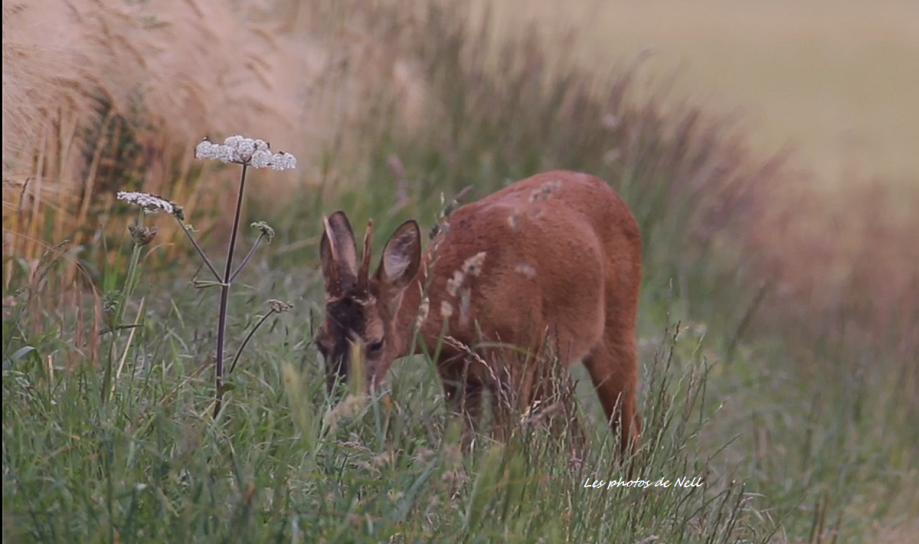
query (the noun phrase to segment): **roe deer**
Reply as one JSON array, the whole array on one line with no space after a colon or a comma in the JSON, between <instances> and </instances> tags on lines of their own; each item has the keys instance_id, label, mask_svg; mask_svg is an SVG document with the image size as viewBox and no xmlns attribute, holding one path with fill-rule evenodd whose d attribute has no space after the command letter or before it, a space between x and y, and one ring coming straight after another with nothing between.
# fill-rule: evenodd
<instances>
[{"instance_id":1,"label":"roe deer","mask_svg":"<svg viewBox=\"0 0 919 544\"><path fill-rule=\"evenodd\" d=\"M543 399L558 385L541 373L529 370L516 354L523 349L531 362L549 344L563 367L583 360L613 432L621 424L621 453L634 446L641 428L635 401L637 386L636 319L640 278L641 242L637 223L626 205L604 181L586 174L556 170L521 180L479 201L458 208L450 214L422 257L420 228L414 220L405 221L387 241L377 270L370 276L372 222L367 226L360 263L353 231L345 214L339 210L325 220L320 249L326 292L326 317L315 338L325 361L329 392L339 378L347 380L353 349L359 350L368 389L381 383L395 358L407 356L416 330L422 347L432 354L439 347L437 367L450 408L475 422L480 416L483 392L492 392L496 427L508 417L507 406L494 401L509 388L518 390L523 408ZM451 342L439 343L448 334Z\"/></svg>"}]
</instances>

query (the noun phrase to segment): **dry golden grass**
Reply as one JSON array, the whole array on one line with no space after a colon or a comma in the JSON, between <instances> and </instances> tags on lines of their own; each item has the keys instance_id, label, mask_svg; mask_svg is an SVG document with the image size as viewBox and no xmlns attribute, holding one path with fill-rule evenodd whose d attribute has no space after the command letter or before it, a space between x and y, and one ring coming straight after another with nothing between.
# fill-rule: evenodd
<instances>
[{"instance_id":1,"label":"dry golden grass","mask_svg":"<svg viewBox=\"0 0 919 544\"><path fill-rule=\"evenodd\" d=\"M47 248L43 243L75 236L81 229L91 235L109 213L116 189L141 189L181 201L188 211L228 203L233 196L225 191L203 191L191 161L192 146L204 135L219 138L238 133L264 138L301 158L302 169L265 180L264 195L296 182L315 182L327 176L311 159L324 152L368 106L386 98L418 103L424 90L410 64L397 58L388 46L366 30L360 19L373 20L372 8L361 2L226 3L220 0L160 0L150 3L107 2L100 0L15 0L3 3L3 253L35 261ZM207 176L210 189L221 182L221 177ZM58 210L49 223L47 210ZM412 116L411 106L401 110ZM73 243L83 242L78 233Z\"/></svg>"},{"instance_id":2,"label":"dry golden grass","mask_svg":"<svg viewBox=\"0 0 919 544\"><path fill-rule=\"evenodd\" d=\"M815 173L814 182L834 188L854 180L877 177L893 183L919 184L919 155L915 151L919 136L919 65L919 2L908 0L812 0L805 2L790 0L661 0L639 1L605 0L507 0L493 3L494 27L502 31L521 27L523 22L533 20L540 29L575 33L577 54L588 65L605 72L614 60L629 58L648 46L656 51L642 71L659 81L677 71L676 96L688 96L718 110L739 108L747 119L751 144L767 151L787 145L794 146L797 164ZM475 0L479 8L489 1Z\"/></svg>"}]
</instances>

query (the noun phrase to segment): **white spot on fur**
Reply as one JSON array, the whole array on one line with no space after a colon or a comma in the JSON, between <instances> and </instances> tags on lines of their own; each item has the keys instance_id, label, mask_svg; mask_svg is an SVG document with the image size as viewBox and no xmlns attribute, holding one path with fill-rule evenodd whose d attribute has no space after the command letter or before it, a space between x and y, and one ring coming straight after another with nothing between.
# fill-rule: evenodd
<instances>
[{"instance_id":1,"label":"white spot on fur","mask_svg":"<svg viewBox=\"0 0 919 544\"><path fill-rule=\"evenodd\" d=\"M536 278L536 269L532 266L528 264L524 263L520 263L515 267L515 271L525 276L530 279Z\"/></svg>"}]
</instances>

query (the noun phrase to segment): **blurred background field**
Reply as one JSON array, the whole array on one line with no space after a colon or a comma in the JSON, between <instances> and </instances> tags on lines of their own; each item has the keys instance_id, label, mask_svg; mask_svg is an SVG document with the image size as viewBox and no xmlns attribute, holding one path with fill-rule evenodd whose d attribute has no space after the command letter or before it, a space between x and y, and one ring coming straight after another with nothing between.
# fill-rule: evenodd
<instances>
[{"instance_id":1,"label":"blurred background field","mask_svg":"<svg viewBox=\"0 0 919 544\"><path fill-rule=\"evenodd\" d=\"M914 150L919 139L919 8L910 1L535 1L199 0L28 0L3 3L3 541L393 541L489 541L519 534L519 541L726 542L911 542L919 527L919 274L919 160ZM633 209L643 233L643 288L639 321L648 477L704 473L708 487L697 492L584 494L582 476L623 475L611 462L598 406L581 372L581 400L595 447L577 470L538 433L459 456L431 364L420 357L395 365L387 402L375 403L336 434L319 432L323 399L319 359L311 340L324 300L317 256L321 214L343 208L357 225L374 217L376 248L404 218L433 226L443 202L471 184L468 200L481 197L511 181L554 167L581 170L606 178ZM192 159L192 147L205 135L216 141L237 133L265 139L300 159L296 171L252 173L243 219L268 221L278 233L235 284L231 304L231 350L271 298L290 300L296 308L257 333L233 377L223 418L211 422L214 292L193 287L199 264L172 221L152 216L160 231L141 259L142 276L123 313L130 328L111 333L111 301L124 286L132 244L125 230L136 214L115 199L116 190L150 191L182 204L204 246L219 250L226 243L238 171ZM100 394L101 374L116 368L112 392Z\"/></svg>"},{"instance_id":2,"label":"blurred background field","mask_svg":"<svg viewBox=\"0 0 919 544\"><path fill-rule=\"evenodd\" d=\"M576 37L576 57L591 66L607 68L615 59L627 57L652 46L655 55L646 63L645 76L660 83L674 75L675 96L686 97L717 111L738 111L744 118L751 144L760 149L794 148L795 164L815 173L816 181L835 191L854 181L877 178L887 183L913 184L919 176L919 160L915 151L919 136L919 102L914 97L919 90L919 4L906 0L824 0L759 2L744 0L653 0L645 2L578 0L562 3L546 0L516 2L512 1L493 2L494 27L502 29L532 23L563 35L569 32Z\"/></svg>"}]
</instances>

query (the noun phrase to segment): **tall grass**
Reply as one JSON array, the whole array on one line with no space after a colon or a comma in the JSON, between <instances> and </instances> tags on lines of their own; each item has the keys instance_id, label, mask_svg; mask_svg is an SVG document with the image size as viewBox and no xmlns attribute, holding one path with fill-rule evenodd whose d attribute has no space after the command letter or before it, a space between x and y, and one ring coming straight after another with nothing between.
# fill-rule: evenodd
<instances>
[{"instance_id":1,"label":"tall grass","mask_svg":"<svg viewBox=\"0 0 919 544\"><path fill-rule=\"evenodd\" d=\"M354 22L363 12L373 22L373 6L360 2L349 2L350 15L339 3L316 1L301 3L272 3L165 0L154 3L44 0L12 1L3 4L3 189L4 253L35 261L48 249L43 241L70 239L93 275L113 254L99 254L101 233L109 244L118 243L110 236L120 235L119 208L112 205L117 190L140 190L182 201L191 220L205 234L215 225L223 233L219 209L235 204L221 186L233 184L235 176L221 169L207 173L193 161L192 145L204 135L221 137L241 131L273 134L274 146L305 158L319 156L330 141L344 142L354 119L364 116L380 93L407 102L424 90L408 64L367 38L366 25ZM321 175L316 167L299 174L253 178L267 190L283 191L300 183L314 184ZM166 258L174 258L175 229L159 233Z\"/></svg>"},{"instance_id":2,"label":"tall grass","mask_svg":"<svg viewBox=\"0 0 919 544\"><path fill-rule=\"evenodd\" d=\"M187 363L181 336L170 332L173 321L150 318L143 323L127 373L121 377L108 403L101 402L99 375L83 364L59 381L41 370L43 354L18 361L4 376L4 537L16 542L82 541L158 542L263 541L443 541L484 542L507 539L526 541L635 541L646 539L718 542L767 539L773 528L760 522L742 483L709 478L703 461L689 455L702 424L704 365L673 355L673 334L667 334L649 371L645 448L648 453L641 471L630 478L615 462L617 443L602 425L592 429L590 454L576 469L538 426L504 444L479 443L471 454L459 453L457 426L439 405L436 380L425 364L414 364L396 378L389 400L374 403L334 431L323 430L318 416L325 405L321 372L310 364L301 373L289 361L297 356L298 332L282 324L262 346L260 364L238 368L234 402L227 405L220 421L211 419L207 380ZM621 480L639 482L628 487L607 483ZM677 485L674 480L685 476L695 484Z\"/></svg>"},{"instance_id":3,"label":"tall grass","mask_svg":"<svg viewBox=\"0 0 919 544\"><path fill-rule=\"evenodd\" d=\"M608 77L572 62L563 44L549 43L535 31L509 37L472 23L459 3L337 3L316 1L247 13L251 24L206 2L188 21L165 9L161 15L173 38L194 22L216 42L249 46L266 27L277 30L270 67L243 64L240 87L218 84L202 64L201 89L231 93L229 112L204 109L207 127L186 139L165 124L141 123L117 100L106 98L79 124L59 111L20 117L21 164L4 160L3 412L4 538L13 541L472 541L755 542L904 541L919 506L915 418L919 413L916 361L915 270L906 267L912 234L899 223L869 219L888 207L880 197L845 203L845 227L828 230L815 200L804 195L788 215L776 214L775 197L797 180L780 158L758 162L733 123L686 103L664 108L661 94L638 94L634 77L642 58L628 60ZM627 199L643 230L644 266L639 342L642 350L643 480L702 477L703 487L584 488L585 480L616 480L625 473L612 462L613 443L591 394L581 394L591 447L584 463L575 466L539 426L501 445L479 436L471 454L458 451L459 427L447 417L431 362L421 357L396 364L387 393L333 431L322 424L327 403L311 337L323 302L316 256L321 212L343 206L352 217L373 217L380 237L408 216L433 226L441 202L472 186L465 198L478 198L514 180L548 168L573 168L605 177ZM254 258L227 302L228 339L251 344L245 362L228 379L234 399L215 422L208 416L213 390L208 359L215 340L203 296L190 285L196 271L171 244L148 247L137 259L172 263L165 273L143 275L126 310L134 334L108 403L102 404L103 374L97 365L106 304L103 293L122 283L131 245L111 191L141 187L193 205L195 226L214 230L211 242L223 241L225 204L184 157L201 132L240 130L238 112L267 124L259 133L293 140L310 130L307 174L292 184L263 184L243 209L243 217L270 218L278 233L268 257ZM319 33L348 19L356 29L307 100L327 108L314 121L287 130L287 121L305 117L302 101L283 111L284 123L258 103L294 88L280 83L267 94L261 87ZM77 4L87 34L107 20L111 48L118 44L117 21L137 23L141 13ZM268 330L248 341L240 331L264 317L255 303L268 295L294 301L296 311L265 323ZM145 112L178 79L135 95ZM48 149L68 150L57 174L45 177ZM184 56L200 42L174 42L167 55ZM5 5L4 23L34 11ZM345 82L364 82L354 94L336 92ZM67 198L44 199L49 185ZM40 172L15 178L23 164ZM4 28L4 61L13 35Z\"/></svg>"}]
</instances>

